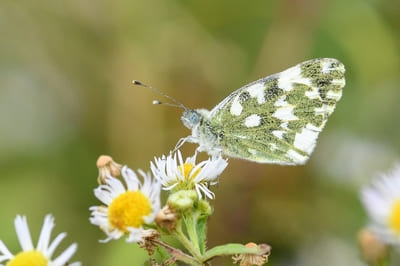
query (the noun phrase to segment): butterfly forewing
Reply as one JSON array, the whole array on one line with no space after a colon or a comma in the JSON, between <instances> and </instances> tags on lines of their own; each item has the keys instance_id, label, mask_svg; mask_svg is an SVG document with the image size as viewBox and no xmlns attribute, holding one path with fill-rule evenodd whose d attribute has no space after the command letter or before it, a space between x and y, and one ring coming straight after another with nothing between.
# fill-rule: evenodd
<instances>
[{"instance_id":1,"label":"butterfly forewing","mask_svg":"<svg viewBox=\"0 0 400 266\"><path fill-rule=\"evenodd\" d=\"M345 84L344 74L345 70L343 64L335 59L324 58L307 61L281 72L251 83L239 89L231 94L210 112L210 127L218 137L223 153L229 156L264 163L291 164L301 164L305 163L314 149L318 136L325 124L329 115L333 112L337 101L341 98L342 89Z\"/></svg>"}]
</instances>

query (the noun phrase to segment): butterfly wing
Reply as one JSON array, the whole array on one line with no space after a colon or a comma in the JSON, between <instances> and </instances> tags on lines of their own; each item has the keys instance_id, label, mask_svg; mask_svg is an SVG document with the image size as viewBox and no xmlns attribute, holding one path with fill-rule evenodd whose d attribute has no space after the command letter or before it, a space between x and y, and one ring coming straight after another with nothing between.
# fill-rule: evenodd
<instances>
[{"instance_id":1,"label":"butterfly wing","mask_svg":"<svg viewBox=\"0 0 400 266\"><path fill-rule=\"evenodd\" d=\"M227 97L210 112L210 127L219 138L219 142L224 154L233 157L264 163L272 163L290 165L303 164L307 161L315 146L319 134L322 130L329 116L333 111L337 102L342 97L342 89L345 84L344 71L344 65L336 59L323 58L307 61L299 64L280 73L263 78L247 85L237 90Z\"/></svg>"}]
</instances>

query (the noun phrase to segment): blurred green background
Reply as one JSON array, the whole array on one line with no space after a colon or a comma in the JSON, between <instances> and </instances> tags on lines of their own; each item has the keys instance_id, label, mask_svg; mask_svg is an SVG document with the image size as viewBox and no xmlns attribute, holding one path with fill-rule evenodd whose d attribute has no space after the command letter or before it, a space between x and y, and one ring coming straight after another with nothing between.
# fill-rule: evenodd
<instances>
[{"instance_id":1,"label":"blurred green background","mask_svg":"<svg viewBox=\"0 0 400 266\"><path fill-rule=\"evenodd\" d=\"M168 153L179 138L191 134L180 122L181 110L150 104L153 99L164 100L150 90L130 85L133 78L161 89L190 107L210 109L231 92L245 84L309 59L319 57L334 57L345 63L347 84L343 96L320 138L316 150L307 165L298 167L263 165L232 159L214 191L217 197L212 203L216 210L209 223L209 246L231 242L246 242L268 243L273 247L269 265L320 266L361 265L355 239L358 230L366 224L366 216L359 201L359 189L379 171L387 171L400 157L400 89L400 1L394 0L300 0L204 1L184 0L51 1L1 0L0 5L0 199L1 204L0 237L14 253L20 249L12 226L16 214L26 214L33 235L36 240L45 214L52 213L56 218L55 234L66 230L68 235L62 248L75 241L80 245L74 259L90 266L141 265L147 256L142 250L121 240L103 244L97 242L105 235L89 222L89 206L100 204L93 195L97 177L96 160L100 154L109 154L118 162L146 170L153 157ZM192 155L195 145L185 144L185 155ZM213 265L231 265L230 259L217 260Z\"/></svg>"}]
</instances>

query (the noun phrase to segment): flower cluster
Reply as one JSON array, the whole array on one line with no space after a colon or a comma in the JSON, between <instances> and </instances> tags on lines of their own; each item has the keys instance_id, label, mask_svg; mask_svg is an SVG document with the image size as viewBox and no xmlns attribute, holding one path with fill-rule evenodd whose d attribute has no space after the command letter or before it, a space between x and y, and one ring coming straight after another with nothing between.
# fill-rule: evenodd
<instances>
[{"instance_id":1,"label":"flower cluster","mask_svg":"<svg viewBox=\"0 0 400 266\"><path fill-rule=\"evenodd\" d=\"M156 159L151 164L151 168L154 178L148 173L138 170L142 181L134 171L127 167L114 162L110 156L100 156L97 163L99 170L99 175L98 180L100 184L94 191L95 195L104 205L90 207L91 213L90 223L98 226L106 233L107 238L101 241L106 242L112 239L118 239L125 235L128 235L127 242L133 242L144 243L146 239L155 235L155 230L150 228L160 210L160 200L161 186L166 190L170 190L175 192L192 190L195 191L196 198L201 199L203 194L211 199L215 196L208 187L217 183L217 179L227 165L227 161L219 157L196 163L196 155L189 157L184 161L181 152L177 151L176 153ZM182 193L174 193L171 198L178 197Z\"/></svg>"},{"instance_id":2,"label":"flower cluster","mask_svg":"<svg viewBox=\"0 0 400 266\"><path fill-rule=\"evenodd\" d=\"M219 177L228 165L227 160L218 155L197 163L197 153L184 159L179 150L169 155L156 158L150 164L151 173L147 173L141 170L136 171L115 162L108 156L101 156L96 163L99 169L98 186L94 191L95 196L101 201L103 205L90 207L91 214L90 221L104 231L107 237L102 242L119 239L126 235L126 242L136 242L152 256L157 247L164 249L170 255L169 259L162 261L162 265L168 265L172 262L179 261L192 265L201 265L215 257L231 255L236 263L240 261L240 265L262 265L267 262L270 247L264 244L258 245L253 243L249 245L233 244L219 246L207 253L206 244L206 223L213 210L208 201L216 197L209 187L218 183ZM183 245L189 254L165 242L160 238L163 234L173 237ZM162 189L168 193L166 204L162 207L160 197ZM154 265L159 265L152 259Z\"/></svg>"}]
</instances>

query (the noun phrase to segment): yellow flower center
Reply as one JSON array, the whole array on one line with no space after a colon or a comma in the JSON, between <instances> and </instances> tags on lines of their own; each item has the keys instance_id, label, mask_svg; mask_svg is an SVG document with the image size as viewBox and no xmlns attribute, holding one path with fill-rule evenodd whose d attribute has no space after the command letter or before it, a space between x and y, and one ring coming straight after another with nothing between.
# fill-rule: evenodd
<instances>
[{"instance_id":1,"label":"yellow flower center","mask_svg":"<svg viewBox=\"0 0 400 266\"><path fill-rule=\"evenodd\" d=\"M47 258L44 256L42 252L36 250L32 250L32 251L21 252L17 254L14 258L7 262L6 266L33 266L31 265L38 266L47 266L48 264Z\"/></svg>"},{"instance_id":2,"label":"yellow flower center","mask_svg":"<svg viewBox=\"0 0 400 266\"><path fill-rule=\"evenodd\" d=\"M179 169L183 175L187 182L189 182L193 180L198 174L200 172L201 168L197 169L194 173L191 173L193 168L196 166L190 163L184 163L183 166L179 166Z\"/></svg>"},{"instance_id":3,"label":"yellow flower center","mask_svg":"<svg viewBox=\"0 0 400 266\"><path fill-rule=\"evenodd\" d=\"M389 224L390 228L398 234L400 234L400 199L398 199L393 205L390 216L389 217Z\"/></svg>"},{"instance_id":4,"label":"yellow flower center","mask_svg":"<svg viewBox=\"0 0 400 266\"><path fill-rule=\"evenodd\" d=\"M144 223L143 217L148 216L151 212L152 207L150 202L148 198L140 191L128 191L122 194L121 194L115 198L108 208L108 218L111 225L120 230L127 233L127 227L131 227L138 228Z\"/></svg>"}]
</instances>

